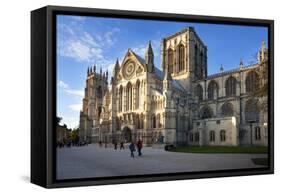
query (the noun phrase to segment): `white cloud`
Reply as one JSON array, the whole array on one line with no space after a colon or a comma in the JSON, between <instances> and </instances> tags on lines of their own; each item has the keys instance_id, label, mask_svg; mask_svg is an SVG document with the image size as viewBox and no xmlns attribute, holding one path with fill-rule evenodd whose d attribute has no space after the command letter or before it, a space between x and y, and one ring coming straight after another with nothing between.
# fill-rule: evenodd
<instances>
[{"instance_id":1,"label":"white cloud","mask_svg":"<svg viewBox=\"0 0 281 194\"><path fill-rule=\"evenodd\" d=\"M62 23L59 25L58 44L58 54L61 56L72 58L79 62L98 63L104 62L109 60L104 54L105 49L112 46L117 41L116 37L116 33L120 32L120 28L111 28L107 31L102 34L92 34L86 31L81 23L76 18L71 22L67 23Z\"/></svg>"},{"instance_id":2,"label":"white cloud","mask_svg":"<svg viewBox=\"0 0 281 194\"><path fill-rule=\"evenodd\" d=\"M118 28L114 28L111 30L106 32L104 35L105 40L108 45L112 45L116 42L116 38L114 38L114 36L116 32L120 32L120 29Z\"/></svg>"},{"instance_id":3,"label":"white cloud","mask_svg":"<svg viewBox=\"0 0 281 194\"><path fill-rule=\"evenodd\" d=\"M58 86L62 88L68 88L69 87L68 84L67 84L60 80L58 83Z\"/></svg>"},{"instance_id":4,"label":"white cloud","mask_svg":"<svg viewBox=\"0 0 281 194\"><path fill-rule=\"evenodd\" d=\"M63 48L60 48L60 54L63 56L70 57L75 59L78 61L85 61L83 60L89 61L91 57L91 51L89 47L81 42L77 41L69 40L69 41L62 43L65 45L61 46Z\"/></svg>"},{"instance_id":5,"label":"white cloud","mask_svg":"<svg viewBox=\"0 0 281 194\"><path fill-rule=\"evenodd\" d=\"M82 104L80 103L76 104L68 105L70 106L68 107L74 111L80 112L80 111L82 108Z\"/></svg>"},{"instance_id":6,"label":"white cloud","mask_svg":"<svg viewBox=\"0 0 281 194\"><path fill-rule=\"evenodd\" d=\"M143 45L139 45L137 46L132 48L132 51L139 55L140 56L144 58L147 47L147 45L145 45L141 44Z\"/></svg>"},{"instance_id":7,"label":"white cloud","mask_svg":"<svg viewBox=\"0 0 281 194\"><path fill-rule=\"evenodd\" d=\"M68 84L67 84L61 80L58 83L58 87L62 89L62 91L63 91L68 94L75 97L80 97L81 99L84 95L84 91L83 89L79 90L74 89L70 88Z\"/></svg>"},{"instance_id":8,"label":"white cloud","mask_svg":"<svg viewBox=\"0 0 281 194\"><path fill-rule=\"evenodd\" d=\"M148 42L146 42L146 43L138 45L134 47L132 47L132 50L137 54L144 58L145 57L145 53L148 46ZM152 45L153 53L154 51L154 56L157 56L155 57L159 56L160 50L160 39L158 40L153 40L151 41Z\"/></svg>"},{"instance_id":9,"label":"white cloud","mask_svg":"<svg viewBox=\"0 0 281 194\"><path fill-rule=\"evenodd\" d=\"M79 127L79 117L70 117L62 116L62 120L61 123L65 123L66 124L68 128L73 128L71 129L78 127Z\"/></svg>"},{"instance_id":10,"label":"white cloud","mask_svg":"<svg viewBox=\"0 0 281 194\"><path fill-rule=\"evenodd\" d=\"M84 95L84 91L82 90L76 90L70 89L66 89L65 91L67 94L75 96L80 97L82 98Z\"/></svg>"}]
</instances>

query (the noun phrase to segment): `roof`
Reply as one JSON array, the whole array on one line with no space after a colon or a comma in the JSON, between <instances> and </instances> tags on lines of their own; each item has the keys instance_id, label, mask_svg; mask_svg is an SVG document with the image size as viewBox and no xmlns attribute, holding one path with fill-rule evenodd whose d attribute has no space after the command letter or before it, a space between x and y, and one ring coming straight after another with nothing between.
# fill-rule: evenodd
<instances>
[{"instance_id":1,"label":"roof","mask_svg":"<svg viewBox=\"0 0 281 194\"><path fill-rule=\"evenodd\" d=\"M164 72L159 69L158 67L154 66L155 74L159 79L163 81L164 79ZM176 88L183 91L185 90L178 81L173 79L172 81L172 85ZM145 65L145 61L142 57L138 55L134 52L131 49L131 51L139 61L141 64Z\"/></svg>"},{"instance_id":2,"label":"roof","mask_svg":"<svg viewBox=\"0 0 281 194\"><path fill-rule=\"evenodd\" d=\"M248 70L251 69L258 67L258 64L256 64L252 65L245 66L241 69L242 68L238 68L222 72L210 75L208 75L206 79L211 79L217 77L223 76L235 73L242 71Z\"/></svg>"},{"instance_id":3,"label":"roof","mask_svg":"<svg viewBox=\"0 0 281 194\"><path fill-rule=\"evenodd\" d=\"M131 50L131 51L135 56L141 64L145 65L145 61L142 57L138 55L134 52Z\"/></svg>"},{"instance_id":4,"label":"roof","mask_svg":"<svg viewBox=\"0 0 281 194\"><path fill-rule=\"evenodd\" d=\"M164 79L164 72L159 69L160 68L155 67L154 70L155 68L155 74L159 79L163 81ZM180 90L185 90L178 81L173 79L172 81L172 85L176 88Z\"/></svg>"}]
</instances>

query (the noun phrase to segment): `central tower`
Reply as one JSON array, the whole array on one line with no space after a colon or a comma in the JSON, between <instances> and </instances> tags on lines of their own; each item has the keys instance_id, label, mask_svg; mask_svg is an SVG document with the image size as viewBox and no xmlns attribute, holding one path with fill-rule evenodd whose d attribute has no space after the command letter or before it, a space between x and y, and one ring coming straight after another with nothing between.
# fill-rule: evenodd
<instances>
[{"instance_id":1,"label":"central tower","mask_svg":"<svg viewBox=\"0 0 281 194\"><path fill-rule=\"evenodd\" d=\"M169 71L173 79L178 80L186 90L190 91L190 87L191 82L196 80L203 79L207 76L207 48L199 37L196 33L193 27L189 27L177 33L163 39L161 44L162 68L163 71Z\"/></svg>"}]
</instances>

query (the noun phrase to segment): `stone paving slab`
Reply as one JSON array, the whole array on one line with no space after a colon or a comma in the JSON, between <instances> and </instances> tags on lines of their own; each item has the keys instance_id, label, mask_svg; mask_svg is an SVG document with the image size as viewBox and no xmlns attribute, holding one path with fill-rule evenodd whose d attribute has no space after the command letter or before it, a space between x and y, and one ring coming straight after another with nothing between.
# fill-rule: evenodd
<instances>
[{"instance_id":1,"label":"stone paving slab","mask_svg":"<svg viewBox=\"0 0 281 194\"><path fill-rule=\"evenodd\" d=\"M266 158L268 154L209 154L187 153L168 152L161 149L146 147L143 150L143 155L140 157L136 155L134 159L130 157L130 153L128 149L122 150L115 150L111 147L109 148L99 147L96 145L90 145L82 147L63 148L57 149L57 179L83 178L116 176L135 175L153 174L182 172L203 171L214 170L237 169L263 167L254 164L251 160L251 158Z\"/></svg>"}]
</instances>

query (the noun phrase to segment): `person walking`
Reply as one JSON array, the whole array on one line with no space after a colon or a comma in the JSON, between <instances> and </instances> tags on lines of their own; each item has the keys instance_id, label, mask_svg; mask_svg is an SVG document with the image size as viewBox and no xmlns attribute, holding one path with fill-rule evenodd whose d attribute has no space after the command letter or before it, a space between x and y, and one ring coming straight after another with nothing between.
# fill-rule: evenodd
<instances>
[{"instance_id":1,"label":"person walking","mask_svg":"<svg viewBox=\"0 0 281 194\"><path fill-rule=\"evenodd\" d=\"M135 146L133 142L131 142L129 146L130 151L131 153L131 157L134 158Z\"/></svg>"},{"instance_id":2,"label":"person walking","mask_svg":"<svg viewBox=\"0 0 281 194\"><path fill-rule=\"evenodd\" d=\"M123 140L120 144L120 150L123 149L125 149L124 146Z\"/></svg>"},{"instance_id":3,"label":"person walking","mask_svg":"<svg viewBox=\"0 0 281 194\"><path fill-rule=\"evenodd\" d=\"M140 138L137 143L137 146L138 156L141 156L142 155L141 150L143 146L142 140Z\"/></svg>"},{"instance_id":4,"label":"person walking","mask_svg":"<svg viewBox=\"0 0 281 194\"><path fill-rule=\"evenodd\" d=\"M117 143L118 142L114 141L114 149L117 150Z\"/></svg>"}]
</instances>

